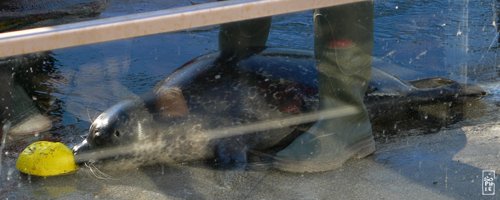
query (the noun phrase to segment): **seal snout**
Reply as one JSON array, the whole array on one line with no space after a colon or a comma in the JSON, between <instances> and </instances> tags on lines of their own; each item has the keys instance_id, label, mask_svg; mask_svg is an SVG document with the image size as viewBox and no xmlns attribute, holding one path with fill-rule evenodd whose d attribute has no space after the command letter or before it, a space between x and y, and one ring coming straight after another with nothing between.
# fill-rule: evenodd
<instances>
[{"instance_id":1,"label":"seal snout","mask_svg":"<svg viewBox=\"0 0 500 200\"><path fill-rule=\"evenodd\" d=\"M79 144L75 145L72 149L74 154L76 155L82 152L88 151L90 150L90 146L87 141L87 139L86 139Z\"/></svg>"}]
</instances>

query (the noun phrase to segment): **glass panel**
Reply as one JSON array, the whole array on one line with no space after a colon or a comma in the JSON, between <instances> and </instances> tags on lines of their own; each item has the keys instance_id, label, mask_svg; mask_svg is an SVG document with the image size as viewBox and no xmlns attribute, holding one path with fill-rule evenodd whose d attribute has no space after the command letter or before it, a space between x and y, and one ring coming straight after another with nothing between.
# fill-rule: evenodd
<instances>
[{"instance_id":1,"label":"glass panel","mask_svg":"<svg viewBox=\"0 0 500 200\"><path fill-rule=\"evenodd\" d=\"M498 23L499 3L493 0L467 1L417 1L377 0L254 20L70 48L0 59L0 109L2 126L0 152L0 198L19 199L31 198L50 199L67 198L140 199L245 199L351 199L398 198L431 199L456 198L475 199L484 195L494 195L498 167L499 107ZM78 170L74 173L44 178L19 172L15 163L26 145L40 140L61 142L77 151ZM107 17L206 2L202 1L167 1L163 2L109 1L97 17ZM50 16L50 23L59 24L68 23L72 17ZM12 26L15 30L38 25L31 23L27 26Z\"/></svg>"}]
</instances>

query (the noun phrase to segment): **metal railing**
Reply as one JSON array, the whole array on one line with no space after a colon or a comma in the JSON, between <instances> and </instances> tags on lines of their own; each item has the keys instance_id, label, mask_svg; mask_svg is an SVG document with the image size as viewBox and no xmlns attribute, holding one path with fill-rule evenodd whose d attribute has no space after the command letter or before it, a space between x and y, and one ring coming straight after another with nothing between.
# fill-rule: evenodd
<instances>
[{"instance_id":1,"label":"metal railing","mask_svg":"<svg viewBox=\"0 0 500 200\"><path fill-rule=\"evenodd\" d=\"M214 2L190 6L143 13L115 17L62 25L24 30L4 33L0 34L0 57L4 57L36 52L77 46L154 34L178 31L188 29L220 24L230 22L309 10L318 8L334 6L363 1L367 0L232 0L230 1Z\"/></svg>"}]
</instances>

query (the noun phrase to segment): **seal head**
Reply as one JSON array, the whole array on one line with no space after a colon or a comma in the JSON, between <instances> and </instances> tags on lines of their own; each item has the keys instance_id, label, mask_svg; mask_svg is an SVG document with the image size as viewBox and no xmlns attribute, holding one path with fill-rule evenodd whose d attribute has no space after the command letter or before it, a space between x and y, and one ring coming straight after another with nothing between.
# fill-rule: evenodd
<instances>
[{"instance_id":1,"label":"seal head","mask_svg":"<svg viewBox=\"0 0 500 200\"><path fill-rule=\"evenodd\" d=\"M144 104L138 101L128 100L127 101L123 101L111 107L97 117L90 126L89 133L86 139L81 143L75 146L72 150L76 153L93 149L97 147L102 148L122 145L126 145L138 140L143 134L142 127L143 127L152 120L152 116L148 111Z\"/></svg>"}]
</instances>

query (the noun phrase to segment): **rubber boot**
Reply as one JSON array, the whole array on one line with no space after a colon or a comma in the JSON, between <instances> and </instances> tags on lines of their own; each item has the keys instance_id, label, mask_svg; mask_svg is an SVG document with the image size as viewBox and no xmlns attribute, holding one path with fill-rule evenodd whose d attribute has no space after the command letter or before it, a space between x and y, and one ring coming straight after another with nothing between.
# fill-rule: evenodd
<instances>
[{"instance_id":1,"label":"rubber boot","mask_svg":"<svg viewBox=\"0 0 500 200\"><path fill-rule=\"evenodd\" d=\"M271 23L271 17L264 17L266 18L261 18L237 22L222 24L220 28L219 39L219 49L221 53L219 61L229 61L236 62L259 52L265 49L267 39L270 31Z\"/></svg>"},{"instance_id":2,"label":"rubber boot","mask_svg":"<svg viewBox=\"0 0 500 200\"><path fill-rule=\"evenodd\" d=\"M0 77L4 82L4 84L0 86L0 123L3 127L4 124L10 123L11 127L8 134L13 135L19 135L34 134L49 130L52 126L52 121L47 117L41 114L37 107L35 105L32 98L28 95L21 85L17 83L14 79L15 70L20 70L16 64L17 59L21 60L24 58L21 57L17 58L13 58L11 62L4 60L0 61Z\"/></svg>"},{"instance_id":3,"label":"rubber boot","mask_svg":"<svg viewBox=\"0 0 500 200\"><path fill-rule=\"evenodd\" d=\"M15 135L21 135L34 134L42 132L49 130L52 126L52 121L46 116L42 115L38 109L34 104L33 100L28 95L22 87L17 84L14 84L11 96L14 102L9 109L8 115L11 117L7 119L11 122L11 128L8 134Z\"/></svg>"},{"instance_id":4,"label":"rubber boot","mask_svg":"<svg viewBox=\"0 0 500 200\"><path fill-rule=\"evenodd\" d=\"M239 76L238 71L234 67L239 61L258 53L265 49L266 44L270 30L272 17L264 17L266 18L261 18L235 22L224 24L221 25L219 35L219 46L220 54L215 63L220 69L218 70L224 70L224 74L234 76ZM227 138L229 139L220 142L216 147L216 161L215 165L222 169L242 169L246 168L247 160L247 150L245 145L239 145L240 142L236 141L232 138Z\"/></svg>"},{"instance_id":5,"label":"rubber boot","mask_svg":"<svg viewBox=\"0 0 500 200\"><path fill-rule=\"evenodd\" d=\"M347 160L354 157L361 158L373 153L376 150L367 111L363 103L363 97L367 88L371 72L371 53L373 45L373 5L371 1L363 2L316 10L314 14L315 28L315 54L319 75L319 97L321 110L342 108L348 106L355 107L358 112L348 116L329 119L322 119L315 123L309 130L298 137L284 149L275 154L273 165L277 169L292 172L317 172L337 169Z\"/></svg>"}]
</instances>

